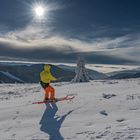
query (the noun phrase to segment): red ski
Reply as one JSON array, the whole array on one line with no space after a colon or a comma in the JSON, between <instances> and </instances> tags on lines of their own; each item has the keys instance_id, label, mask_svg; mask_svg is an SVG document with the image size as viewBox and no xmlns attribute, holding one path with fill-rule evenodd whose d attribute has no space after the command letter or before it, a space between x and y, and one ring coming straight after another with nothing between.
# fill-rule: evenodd
<instances>
[{"instance_id":1,"label":"red ski","mask_svg":"<svg viewBox=\"0 0 140 140\"><path fill-rule=\"evenodd\" d=\"M60 101L71 100L75 98L75 96L71 96L67 95L67 96L60 98L56 98L56 100L50 100L44 101L34 102L31 104L41 104L46 103L44 104L49 103L59 102Z\"/></svg>"}]
</instances>

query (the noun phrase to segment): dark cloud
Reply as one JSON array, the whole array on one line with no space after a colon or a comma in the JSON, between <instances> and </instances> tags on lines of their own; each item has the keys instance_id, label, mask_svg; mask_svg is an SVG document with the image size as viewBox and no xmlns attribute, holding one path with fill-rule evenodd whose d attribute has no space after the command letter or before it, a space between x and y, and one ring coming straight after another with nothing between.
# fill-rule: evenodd
<instances>
[{"instance_id":1,"label":"dark cloud","mask_svg":"<svg viewBox=\"0 0 140 140\"><path fill-rule=\"evenodd\" d=\"M75 62L78 57L81 56L85 58L88 63L94 63L111 64L133 64L136 62L131 60L130 60L122 58L118 58L110 55L104 55L103 52L86 52L88 53L76 52L78 53L74 52L64 53L64 51L60 49L58 50L55 49L50 47L48 48L40 48L27 50L23 48L22 49L12 48L12 50L10 44L9 46L5 44L0 44L1 51L0 52L1 59L6 60L7 57L7 60L16 60L23 61L21 60L32 61L37 61L56 62L60 62L58 63L65 62Z\"/></svg>"}]
</instances>

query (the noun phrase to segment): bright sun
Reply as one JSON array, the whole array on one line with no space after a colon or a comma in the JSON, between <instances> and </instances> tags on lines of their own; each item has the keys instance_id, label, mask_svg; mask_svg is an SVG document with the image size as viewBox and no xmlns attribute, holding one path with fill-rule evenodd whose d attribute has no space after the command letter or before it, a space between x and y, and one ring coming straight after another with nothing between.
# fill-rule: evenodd
<instances>
[{"instance_id":1,"label":"bright sun","mask_svg":"<svg viewBox=\"0 0 140 140\"><path fill-rule=\"evenodd\" d=\"M34 9L35 13L37 17L42 18L44 16L45 12L45 8L42 6L36 6Z\"/></svg>"}]
</instances>

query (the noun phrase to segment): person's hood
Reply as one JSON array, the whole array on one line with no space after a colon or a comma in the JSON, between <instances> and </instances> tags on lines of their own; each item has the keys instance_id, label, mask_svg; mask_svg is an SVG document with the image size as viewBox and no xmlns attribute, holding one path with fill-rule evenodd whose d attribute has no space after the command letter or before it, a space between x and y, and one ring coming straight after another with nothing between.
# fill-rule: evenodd
<instances>
[{"instance_id":1,"label":"person's hood","mask_svg":"<svg viewBox=\"0 0 140 140\"><path fill-rule=\"evenodd\" d=\"M44 69L45 71L50 72L51 67L49 66L51 65L44 65Z\"/></svg>"}]
</instances>

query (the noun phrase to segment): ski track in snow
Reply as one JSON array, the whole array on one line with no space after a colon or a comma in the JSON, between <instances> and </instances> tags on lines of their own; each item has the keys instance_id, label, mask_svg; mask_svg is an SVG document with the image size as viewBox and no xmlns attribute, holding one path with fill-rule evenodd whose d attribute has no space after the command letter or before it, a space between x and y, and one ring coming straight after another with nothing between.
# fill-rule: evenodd
<instances>
[{"instance_id":1,"label":"ski track in snow","mask_svg":"<svg viewBox=\"0 0 140 140\"><path fill-rule=\"evenodd\" d=\"M76 96L74 100L70 102L66 101L55 103L57 104L37 105L32 105L32 102L37 101L42 101L44 94L39 84L0 84L0 140L140 140L140 79L132 79L128 80L102 80L92 81L89 83L79 83L75 84L63 83L53 84L56 90L56 97L62 97L66 95L74 95Z\"/></svg>"}]
</instances>

